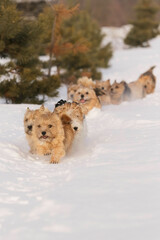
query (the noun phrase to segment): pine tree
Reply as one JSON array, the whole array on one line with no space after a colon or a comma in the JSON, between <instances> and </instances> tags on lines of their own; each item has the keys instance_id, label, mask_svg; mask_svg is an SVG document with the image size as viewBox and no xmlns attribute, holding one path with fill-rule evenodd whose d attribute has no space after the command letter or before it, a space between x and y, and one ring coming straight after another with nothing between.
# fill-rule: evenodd
<instances>
[{"instance_id":1,"label":"pine tree","mask_svg":"<svg viewBox=\"0 0 160 240\"><path fill-rule=\"evenodd\" d=\"M156 15L159 9L153 2L152 0L140 0L136 7L135 8L136 15L136 19L130 23L133 25L133 26L124 41L127 44L133 46L139 46L144 47L149 46L148 40L149 40L155 37L159 34L158 28L159 24L156 20Z\"/></svg>"},{"instance_id":2,"label":"pine tree","mask_svg":"<svg viewBox=\"0 0 160 240\"><path fill-rule=\"evenodd\" d=\"M101 45L104 36L103 35L99 26L90 16L86 11L81 11L79 14L74 16L63 24L61 31L62 31L62 35L64 39L69 39L71 43L75 43L76 41L82 43L86 43L87 49L80 53L72 51L59 60L62 62L62 67L68 70L64 75L64 79L76 79L82 75L85 75L85 73L90 73L90 77L94 79L101 79L101 74L96 70L100 67L104 67L104 68L108 67L109 61L112 55L112 51L111 44L108 44L104 46Z\"/></svg>"},{"instance_id":3,"label":"pine tree","mask_svg":"<svg viewBox=\"0 0 160 240\"><path fill-rule=\"evenodd\" d=\"M61 21L61 24L58 24L58 28L55 27L55 34L54 36L55 40L53 49L54 57L52 63L52 65L57 67L59 74L61 68L65 70L65 74L61 74L61 78L63 82L75 81L79 76L83 75L88 74L96 79L101 79L101 74L97 70L98 67L108 67L108 62L112 55L111 45L109 44L103 47L101 45L102 40L104 36L101 34L101 30L97 23L91 18L87 12L81 11L79 13L75 14L65 21ZM40 14L39 18L40 22L45 19L43 22L43 32L44 36L49 36L50 31L45 26L45 21L49 24L49 16L52 17L51 10L47 9L44 13ZM44 43L48 43L47 42L45 37ZM53 27L50 25L50 29ZM50 43L50 38L48 40Z\"/></svg>"},{"instance_id":4,"label":"pine tree","mask_svg":"<svg viewBox=\"0 0 160 240\"><path fill-rule=\"evenodd\" d=\"M56 77L47 78L41 70L41 64L38 56L40 49L40 39L41 29L39 25L36 21L30 21L24 20L21 13L16 9L16 5L10 0L1 0L0 5L0 57L4 58L7 57L11 60L7 65L0 67L0 75L5 75L5 80L0 83L0 96L6 98L6 102L19 103L42 103L44 99L40 99L38 95L41 94L52 95L57 94L56 90L59 85ZM48 83L48 89L43 87Z\"/></svg>"}]
</instances>

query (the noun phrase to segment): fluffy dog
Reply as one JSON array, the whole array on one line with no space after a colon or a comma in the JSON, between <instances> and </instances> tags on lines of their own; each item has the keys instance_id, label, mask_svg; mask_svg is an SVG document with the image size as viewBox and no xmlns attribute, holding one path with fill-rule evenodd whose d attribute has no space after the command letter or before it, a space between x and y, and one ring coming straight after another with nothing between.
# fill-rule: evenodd
<instances>
[{"instance_id":1,"label":"fluffy dog","mask_svg":"<svg viewBox=\"0 0 160 240\"><path fill-rule=\"evenodd\" d=\"M131 98L131 91L126 82L124 81L120 81L122 82L118 83L115 81L111 86L110 91L111 103L117 105L121 103L123 101L129 101Z\"/></svg>"},{"instance_id":2,"label":"fluffy dog","mask_svg":"<svg viewBox=\"0 0 160 240\"><path fill-rule=\"evenodd\" d=\"M105 81L96 81L95 86L95 88L99 89L105 94L107 94L109 91L111 84L110 85L110 80L109 79Z\"/></svg>"},{"instance_id":3,"label":"fluffy dog","mask_svg":"<svg viewBox=\"0 0 160 240\"><path fill-rule=\"evenodd\" d=\"M60 119L63 115L67 115L71 120L71 126L73 130L77 133L81 131L83 127L84 114L83 113L82 108L79 103L73 102L72 103L60 100L56 105L54 112L60 116Z\"/></svg>"},{"instance_id":4,"label":"fluffy dog","mask_svg":"<svg viewBox=\"0 0 160 240\"><path fill-rule=\"evenodd\" d=\"M156 85L156 78L154 74L153 73L153 69L156 67L154 66L152 67L147 71L140 76L138 80L138 82L139 82L143 85L144 85L146 89L146 93L149 94L153 93L155 89Z\"/></svg>"},{"instance_id":5,"label":"fluffy dog","mask_svg":"<svg viewBox=\"0 0 160 240\"><path fill-rule=\"evenodd\" d=\"M122 81L119 83L118 83L115 81L113 85L112 85L110 89L111 103L114 104L119 104L124 101L132 101L138 99L144 98L146 95L146 89L144 85L137 81L133 82L132 82L128 84L124 81Z\"/></svg>"},{"instance_id":6,"label":"fluffy dog","mask_svg":"<svg viewBox=\"0 0 160 240\"><path fill-rule=\"evenodd\" d=\"M24 129L28 143L30 147L30 152L33 153L35 152L34 139L33 135L34 121L37 116L43 113L49 112L49 110L42 105L40 108L41 109L34 110L30 110L28 107L24 116Z\"/></svg>"},{"instance_id":7,"label":"fluffy dog","mask_svg":"<svg viewBox=\"0 0 160 240\"><path fill-rule=\"evenodd\" d=\"M85 76L80 78L79 78L77 82L77 84L83 87L91 88L95 88L95 84L92 79Z\"/></svg>"},{"instance_id":8,"label":"fluffy dog","mask_svg":"<svg viewBox=\"0 0 160 240\"><path fill-rule=\"evenodd\" d=\"M79 86L80 85L74 84L70 85L69 84L67 91L67 96L68 100L73 100L75 92L78 90Z\"/></svg>"},{"instance_id":9,"label":"fluffy dog","mask_svg":"<svg viewBox=\"0 0 160 240\"><path fill-rule=\"evenodd\" d=\"M105 81L96 81L95 87L94 91L95 89L95 92L99 99L101 104L103 105L107 105L111 104L111 100L109 92L111 84L110 85L110 81L109 79Z\"/></svg>"},{"instance_id":10,"label":"fluffy dog","mask_svg":"<svg viewBox=\"0 0 160 240\"><path fill-rule=\"evenodd\" d=\"M89 88L84 88L82 87L78 89L74 96L74 99L73 100L78 103L82 106L82 110L85 115L92 109L95 107L96 108L101 108L101 105L99 100L96 95L94 90Z\"/></svg>"},{"instance_id":11,"label":"fluffy dog","mask_svg":"<svg viewBox=\"0 0 160 240\"><path fill-rule=\"evenodd\" d=\"M41 155L47 155L51 154L51 158L50 163L58 163L63 156L65 155L64 138L64 129L61 120L57 114L55 113L47 112L49 113L41 114L42 115L36 117L35 120L34 125L35 125L33 130L34 143L36 147L36 154Z\"/></svg>"}]
</instances>

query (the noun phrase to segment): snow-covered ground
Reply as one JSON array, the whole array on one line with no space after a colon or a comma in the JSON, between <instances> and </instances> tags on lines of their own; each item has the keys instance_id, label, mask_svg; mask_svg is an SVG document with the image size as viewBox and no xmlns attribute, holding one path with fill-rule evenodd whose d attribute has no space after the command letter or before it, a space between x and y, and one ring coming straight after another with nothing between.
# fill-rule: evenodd
<instances>
[{"instance_id":1,"label":"snow-covered ground","mask_svg":"<svg viewBox=\"0 0 160 240\"><path fill-rule=\"evenodd\" d=\"M127 50L117 49L111 62L111 67L103 71L103 79L110 78L112 82L116 79L129 81L136 80L140 74L153 65L157 66L154 71L157 78L157 85L155 93L148 96L144 99L129 103L125 102L118 106L104 106L101 111L97 110L90 112L86 119L88 129L83 150L63 158L60 164L56 165L48 164L48 158L41 158L31 155L25 138L23 126L23 116L28 105L0 105L0 206L0 240L52 240L80 239L89 240L160 240L159 226L160 218L160 37L151 41L151 48L143 49L139 48ZM45 105L52 110L57 99L50 99ZM59 98L66 98L66 89L63 85ZM34 109L38 107L30 104L30 108Z\"/></svg>"}]
</instances>

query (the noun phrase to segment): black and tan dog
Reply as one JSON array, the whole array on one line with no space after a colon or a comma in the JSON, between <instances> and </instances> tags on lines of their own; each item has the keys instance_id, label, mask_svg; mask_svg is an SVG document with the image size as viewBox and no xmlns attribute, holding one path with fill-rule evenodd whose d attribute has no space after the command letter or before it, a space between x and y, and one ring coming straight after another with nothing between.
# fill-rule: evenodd
<instances>
[{"instance_id":1,"label":"black and tan dog","mask_svg":"<svg viewBox=\"0 0 160 240\"><path fill-rule=\"evenodd\" d=\"M111 86L110 81L109 79L105 81L96 81L95 87L94 90L99 99L101 104L103 105L107 105L111 104L111 101L109 91Z\"/></svg>"},{"instance_id":2,"label":"black and tan dog","mask_svg":"<svg viewBox=\"0 0 160 240\"><path fill-rule=\"evenodd\" d=\"M121 83L117 83L116 81L111 85L110 92L111 104L117 105L124 101L130 101L131 97L131 90L128 86L128 84L124 81L119 82Z\"/></svg>"}]
</instances>

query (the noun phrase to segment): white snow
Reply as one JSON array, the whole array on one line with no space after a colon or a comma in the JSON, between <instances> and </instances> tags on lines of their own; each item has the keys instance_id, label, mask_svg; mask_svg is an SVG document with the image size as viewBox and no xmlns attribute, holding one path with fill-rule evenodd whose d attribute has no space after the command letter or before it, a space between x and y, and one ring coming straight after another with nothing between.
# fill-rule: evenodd
<instances>
[{"instance_id":1,"label":"white snow","mask_svg":"<svg viewBox=\"0 0 160 240\"><path fill-rule=\"evenodd\" d=\"M103 71L103 79L107 78L129 81L136 80L140 74L153 65L157 66L154 71L157 78L157 85L155 93L135 102L126 102L116 106L103 106L101 111L95 109L86 116L87 134L83 148L80 152L75 152L63 158L60 164L56 165L48 164L48 157L39 157L30 154L23 128L23 117L28 104L12 105L0 104L0 111L0 235L0 239L5 240L48 240L52 239L59 240L73 239L96 240L160 240L160 234L159 228L160 216L160 110L160 36L151 41L151 48L142 49L138 48L127 50L120 49L115 52L111 63L111 67ZM49 99L45 106L52 110L57 99L66 98L66 88L62 85L59 98ZM36 109L37 105L30 105L30 109Z\"/></svg>"},{"instance_id":2,"label":"white snow","mask_svg":"<svg viewBox=\"0 0 160 240\"><path fill-rule=\"evenodd\" d=\"M128 48L128 46L124 44L124 41L123 41L125 37L130 30L132 26L133 25L125 25L121 27L102 27L102 34L104 34L104 38L102 42L102 46L103 46L109 43L110 41L112 44L112 46L114 50L118 50L124 48Z\"/></svg>"}]
</instances>

